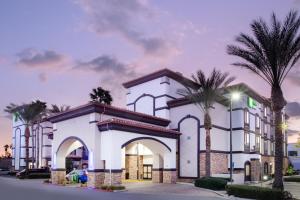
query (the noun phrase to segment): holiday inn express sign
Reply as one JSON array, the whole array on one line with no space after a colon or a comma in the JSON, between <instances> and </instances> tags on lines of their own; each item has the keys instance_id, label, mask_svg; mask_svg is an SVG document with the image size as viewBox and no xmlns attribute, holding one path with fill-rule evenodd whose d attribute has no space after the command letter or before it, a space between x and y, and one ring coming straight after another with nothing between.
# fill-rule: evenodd
<instances>
[{"instance_id":1,"label":"holiday inn express sign","mask_svg":"<svg viewBox=\"0 0 300 200\"><path fill-rule=\"evenodd\" d=\"M253 98L249 97L248 98L248 107L251 108L255 108L257 105L257 103Z\"/></svg>"}]
</instances>

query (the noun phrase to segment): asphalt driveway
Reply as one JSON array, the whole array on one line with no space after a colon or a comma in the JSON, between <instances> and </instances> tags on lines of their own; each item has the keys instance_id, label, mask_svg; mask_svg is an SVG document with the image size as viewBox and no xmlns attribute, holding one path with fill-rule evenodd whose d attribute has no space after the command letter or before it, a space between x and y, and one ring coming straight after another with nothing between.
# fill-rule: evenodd
<instances>
[{"instance_id":1,"label":"asphalt driveway","mask_svg":"<svg viewBox=\"0 0 300 200\"><path fill-rule=\"evenodd\" d=\"M43 184L41 180L19 180L14 178L0 177L0 192L1 198L15 200L21 199L42 200L69 200L67 199L78 200L86 199L91 200L129 200L166 200L170 199L175 200L222 200L224 198L214 193L200 189L198 190L191 185L177 184L174 185L168 184L136 183L126 184L128 191L124 192L105 192L103 191L85 188L67 187L48 184Z\"/></svg>"}]
</instances>

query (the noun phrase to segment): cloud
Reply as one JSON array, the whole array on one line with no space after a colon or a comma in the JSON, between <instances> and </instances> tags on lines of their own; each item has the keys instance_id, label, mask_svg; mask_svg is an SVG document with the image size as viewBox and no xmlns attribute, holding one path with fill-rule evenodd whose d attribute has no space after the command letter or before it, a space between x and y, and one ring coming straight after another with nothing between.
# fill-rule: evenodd
<instances>
[{"instance_id":1,"label":"cloud","mask_svg":"<svg viewBox=\"0 0 300 200\"><path fill-rule=\"evenodd\" d=\"M28 48L23 50L17 54L18 60L18 64L28 67L33 68L43 68L57 66L61 64L65 60L65 56L56 52L52 50L39 50L32 48Z\"/></svg>"},{"instance_id":2,"label":"cloud","mask_svg":"<svg viewBox=\"0 0 300 200\"><path fill-rule=\"evenodd\" d=\"M39 80L42 82L46 82L48 79L46 74L44 73L40 73L38 76Z\"/></svg>"},{"instance_id":3,"label":"cloud","mask_svg":"<svg viewBox=\"0 0 300 200\"><path fill-rule=\"evenodd\" d=\"M134 45L142 49L145 55L158 56L162 57L176 54L178 51L174 42L167 38L160 36L149 36L144 30L143 25L151 26L151 22L156 14L155 9L149 6L148 1L144 0L128 0L124 1L114 0L82 0L78 2L90 18L90 29L100 35L109 34L113 33L121 36ZM152 30L155 30L154 24L152 28Z\"/></svg>"},{"instance_id":4,"label":"cloud","mask_svg":"<svg viewBox=\"0 0 300 200\"><path fill-rule=\"evenodd\" d=\"M287 77L287 78L291 83L295 85L300 86L300 71L297 71L293 70L295 71L290 71L290 72Z\"/></svg>"},{"instance_id":5,"label":"cloud","mask_svg":"<svg viewBox=\"0 0 300 200\"><path fill-rule=\"evenodd\" d=\"M89 61L85 62L78 62L78 65L74 68L85 70L89 70L97 72L107 72L109 71L117 73L123 73L127 71L126 65L118 61L115 57L107 55L101 55Z\"/></svg>"},{"instance_id":6,"label":"cloud","mask_svg":"<svg viewBox=\"0 0 300 200\"><path fill-rule=\"evenodd\" d=\"M294 117L299 117L300 119L300 103L298 102L289 102L286 106L286 112L289 116Z\"/></svg>"}]
</instances>

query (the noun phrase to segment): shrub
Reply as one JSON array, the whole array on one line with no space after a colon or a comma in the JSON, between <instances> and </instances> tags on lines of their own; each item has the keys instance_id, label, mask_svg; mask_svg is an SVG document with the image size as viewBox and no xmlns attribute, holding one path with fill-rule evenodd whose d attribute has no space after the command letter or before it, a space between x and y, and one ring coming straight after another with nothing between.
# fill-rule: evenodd
<instances>
[{"instance_id":1,"label":"shrub","mask_svg":"<svg viewBox=\"0 0 300 200\"><path fill-rule=\"evenodd\" d=\"M254 199L263 200L269 199L276 200L289 200L293 199L291 194L290 193L286 191L282 191L277 189L266 188L254 186L240 185L228 185L227 184L226 189L228 195L233 195L237 197Z\"/></svg>"},{"instance_id":2,"label":"shrub","mask_svg":"<svg viewBox=\"0 0 300 200\"><path fill-rule=\"evenodd\" d=\"M286 182L300 182L300 177L285 177L284 180Z\"/></svg>"},{"instance_id":3,"label":"shrub","mask_svg":"<svg viewBox=\"0 0 300 200\"><path fill-rule=\"evenodd\" d=\"M103 190L113 191L116 190L124 190L125 188L125 186L119 185L121 186L109 185L102 185L101 188Z\"/></svg>"},{"instance_id":4,"label":"shrub","mask_svg":"<svg viewBox=\"0 0 300 200\"><path fill-rule=\"evenodd\" d=\"M31 179L49 179L51 175L49 174L51 173L31 173L33 174L28 174L26 177L26 178Z\"/></svg>"},{"instance_id":5,"label":"shrub","mask_svg":"<svg viewBox=\"0 0 300 200\"><path fill-rule=\"evenodd\" d=\"M225 188L227 184L228 181L227 180L223 178L211 177L202 177L204 178L197 179L195 180L194 185L197 187L209 189L216 190L225 190Z\"/></svg>"},{"instance_id":6,"label":"shrub","mask_svg":"<svg viewBox=\"0 0 300 200\"><path fill-rule=\"evenodd\" d=\"M291 176L295 174L296 173L293 167L293 165L289 165L287 169L286 174L287 176Z\"/></svg>"}]
</instances>

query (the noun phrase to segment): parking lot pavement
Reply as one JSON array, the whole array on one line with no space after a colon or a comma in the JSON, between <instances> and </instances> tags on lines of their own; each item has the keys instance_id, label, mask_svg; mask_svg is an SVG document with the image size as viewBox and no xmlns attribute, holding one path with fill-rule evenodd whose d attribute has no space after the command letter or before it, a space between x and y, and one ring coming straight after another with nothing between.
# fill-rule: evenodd
<instances>
[{"instance_id":1,"label":"parking lot pavement","mask_svg":"<svg viewBox=\"0 0 300 200\"><path fill-rule=\"evenodd\" d=\"M204 192L202 197L200 194L193 196L195 195L188 194L190 190L186 190L186 194L172 194L168 192L175 190L169 188L171 186L161 186L158 188L165 188L158 190L157 186L152 186L151 185L152 189L156 189L159 191L149 191L145 193L141 192L137 192L138 189L133 189L133 185L129 188L127 192L105 192L103 191L85 188L80 188L59 186L48 184L43 184L41 180L21 180L13 178L0 177L0 192L1 198L6 199L7 198L13 200L21 199L42 200L68 200L66 199L79 200L85 199L92 200L135 200L166 200L170 199L175 200L220 200L225 198L214 196L210 196L205 193ZM183 192L183 188L179 187L178 188Z\"/></svg>"}]
</instances>

